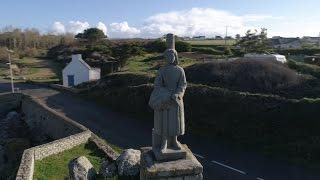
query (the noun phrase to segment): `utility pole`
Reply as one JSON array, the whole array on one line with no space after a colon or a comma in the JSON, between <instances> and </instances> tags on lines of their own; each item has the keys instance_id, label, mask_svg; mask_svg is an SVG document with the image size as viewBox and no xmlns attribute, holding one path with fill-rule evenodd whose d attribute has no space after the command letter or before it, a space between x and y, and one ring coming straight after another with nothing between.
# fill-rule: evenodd
<instances>
[{"instance_id":1,"label":"utility pole","mask_svg":"<svg viewBox=\"0 0 320 180\"><path fill-rule=\"evenodd\" d=\"M319 31L318 42L318 47L320 47L320 33Z\"/></svg>"},{"instance_id":2,"label":"utility pole","mask_svg":"<svg viewBox=\"0 0 320 180\"><path fill-rule=\"evenodd\" d=\"M11 53L14 53L14 51L7 49L8 55L8 57L9 63L7 63L9 66L10 71L11 83L11 90L13 94L15 90L14 89L13 77L12 66L11 57Z\"/></svg>"},{"instance_id":3,"label":"utility pole","mask_svg":"<svg viewBox=\"0 0 320 180\"><path fill-rule=\"evenodd\" d=\"M228 26L226 26L225 40L225 46L227 46L227 42L228 30Z\"/></svg>"}]
</instances>

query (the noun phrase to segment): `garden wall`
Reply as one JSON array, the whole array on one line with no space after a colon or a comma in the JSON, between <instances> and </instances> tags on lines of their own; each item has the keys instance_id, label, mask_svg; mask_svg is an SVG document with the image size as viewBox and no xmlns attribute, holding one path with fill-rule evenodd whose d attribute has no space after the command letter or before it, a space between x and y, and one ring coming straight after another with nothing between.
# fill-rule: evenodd
<instances>
[{"instance_id":1,"label":"garden wall","mask_svg":"<svg viewBox=\"0 0 320 180\"><path fill-rule=\"evenodd\" d=\"M88 129L87 131L66 137L66 138L61 139L45 144L39 146L33 147L24 151L16 178L16 180L33 180L34 166L36 160L40 160L46 157L71 149L76 146L87 142L91 136L91 133Z\"/></svg>"}]
</instances>

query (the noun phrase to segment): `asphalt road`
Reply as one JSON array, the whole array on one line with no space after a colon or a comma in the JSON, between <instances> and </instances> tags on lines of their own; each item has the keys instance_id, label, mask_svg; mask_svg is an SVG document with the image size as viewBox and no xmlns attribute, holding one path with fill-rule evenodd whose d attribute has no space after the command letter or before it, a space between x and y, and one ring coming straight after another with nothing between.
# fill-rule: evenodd
<instances>
[{"instance_id":1,"label":"asphalt road","mask_svg":"<svg viewBox=\"0 0 320 180\"><path fill-rule=\"evenodd\" d=\"M204 179L221 180L249 180L253 179L262 180L320 180L320 172L291 165L285 162L268 158L254 152L243 152L235 150L212 139L189 134L187 134L180 138L181 142L187 144L203 165L204 167ZM68 93L61 92L42 86L19 83L15 85L24 93L31 95L40 99L50 107L64 114L68 117L84 125L97 134L104 138L109 142L124 148L137 148L151 145L151 138L152 120L148 121L130 118L124 115L114 112L109 109L83 99ZM0 79L0 92L6 91L10 91L10 84Z\"/></svg>"}]
</instances>

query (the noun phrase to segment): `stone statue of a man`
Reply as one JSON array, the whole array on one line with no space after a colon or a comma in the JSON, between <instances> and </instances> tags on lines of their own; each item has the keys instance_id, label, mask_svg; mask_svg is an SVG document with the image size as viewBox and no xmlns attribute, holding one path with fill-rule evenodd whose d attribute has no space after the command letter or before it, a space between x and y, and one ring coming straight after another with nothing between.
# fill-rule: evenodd
<instances>
[{"instance_id":1,"label":"stone statue of a man","mask_svg":"<svg viewBox=\"0 0 320 180\"><path fill-rule=\"evenodd\" d=\"M175 150L181 150L181 146L177 139L178 135L183 135L185 132L185 128L184 107L183 98L187 85L185 73L182 67L178 66L178 56L176 50L172 49L167 49L164 54L167 62L167 65L159 69L158 74L155 80L154 85L154 89L150 98L149 104L154 110L154 118L153 141L153 152L158 151L161 153L165 153L168 149Z\"/></svg>"}]
</instances>

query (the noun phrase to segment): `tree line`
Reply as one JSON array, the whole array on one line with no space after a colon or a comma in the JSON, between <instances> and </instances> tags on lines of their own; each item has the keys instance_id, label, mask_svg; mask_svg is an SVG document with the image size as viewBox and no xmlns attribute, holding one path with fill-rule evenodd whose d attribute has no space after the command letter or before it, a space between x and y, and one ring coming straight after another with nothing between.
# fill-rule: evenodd
<instances>
[{"instance_id":1,"label":"tree line","mask_svg":"<svg viewBox=\"0 0 320 180\"><path fill-rule=\"evenodd\" d=\"M30 29L24 29L9 27L7 27L0 30L0 48L7 48L15 51L17 55L22 56L28 56L29 53L31 56L36 55L42 50L46 50L51 48L60 44L68 44L74 42L74 35L70 34L59 35L55 35L47 33L48 34L42 34L39 30L34 28Z\"/></svg>"}]
</instances>

